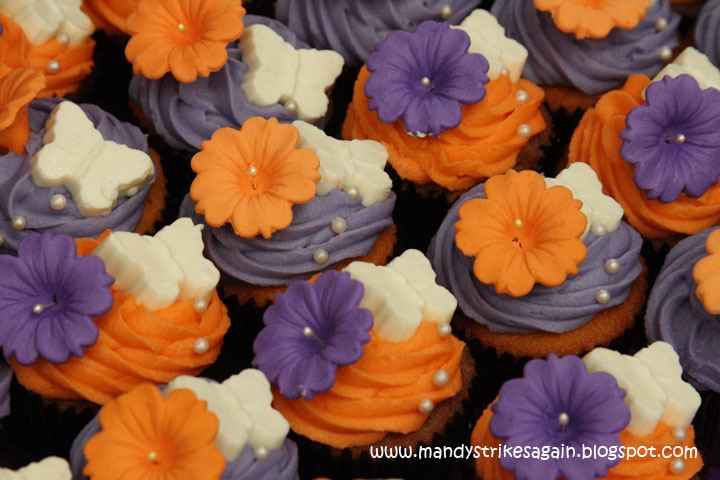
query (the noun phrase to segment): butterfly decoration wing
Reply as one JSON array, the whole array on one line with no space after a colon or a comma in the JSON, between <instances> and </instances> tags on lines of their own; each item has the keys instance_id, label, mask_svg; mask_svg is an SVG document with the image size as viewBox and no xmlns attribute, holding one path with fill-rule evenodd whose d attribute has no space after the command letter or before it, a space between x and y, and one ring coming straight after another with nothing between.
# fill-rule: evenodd
<instances>
[{"instance_id":1,"label":"butterfly decoration wing","mask_svg":"<svg viewBox=\"0 0 720 480\"><path fill-rule=\"evenodd\" d=\"M306 121L314 121L324 116L327 111L329 102L326 92L333 84L342 71L344 61L341 55L335 52L327 50L302 49L298 51L299 57L299 62L295 84L291 98L297 105L298 119Z\"/></svg>"}]
</instances>

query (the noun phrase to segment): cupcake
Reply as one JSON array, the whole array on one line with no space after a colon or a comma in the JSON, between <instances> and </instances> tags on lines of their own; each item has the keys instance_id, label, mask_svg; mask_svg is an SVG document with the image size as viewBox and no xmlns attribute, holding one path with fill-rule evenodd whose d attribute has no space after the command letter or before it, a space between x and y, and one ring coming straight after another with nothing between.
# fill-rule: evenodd
<instances>
[{"instance_id":1,"label":"cupcake","mask_svg":"<svg viewBox=\"0 0 720 480\"><path fill-rule=\"evenodd\" d=\"M90 37L95 27L90 20L81 10L81 0L57 2L49 2L38 0L26 0L19 2L4 2L0 7L0 22L2 29L0 36L0 78L16 69L31 68L47 77L47 82L39 92L40 96L61 96L78 91L83 81L93 70L93 52L95 43Z\"/></svg>"},{"instance_id":2,"label":"cupcake","mask_svg":"<svg viewBox=\"0 0 720 480\"><path fill-rule=\"evenodd\" d=\"M340 0L278 0L275 8L276 18L288 26L302 40L315 48L330 49L340 53L349 67L360 67L373 51L376 45L384 40L389 33L398 30L412 31L425 20L448 21L454 24L460 23L471 11L483 2L479 0Z\"/></svg>"},{"instance_id":3,"label":"cupcake","mask_svg":"<svg viewBox=\"0 0 720 480\"><path fill-rule=\"evenodd\" d=\"M148 147L146 136L135 126L122 122L94 105L74 103L57 98L47 98L32 100L43 83L42 76L30 69L14 70L0 81L0 150L6 153L0 155L0 246L4 251L15 251L23 238L35 233L48 233L68 235L76 238L98 236L106 230L150 232L161 218L165 203L165 180L157 157Z\"/></svg>"},{"instance_id":4,"label":"cupcake","mask_svg":"<svg viewBox=\"0 0 720 480\"><path fill-rule=\"evenodd\" d=\"M343 128L343 137L347 139L371 139L381 142L389 151L389 163L402 179L433 192L456 192L466 190L490 176L502 173L513 167L520 169L536 167L541 156L540 146L549 142L549 134L541 106L543 90L520 77L527 52L518 42L507 39L494 17L484 10L476 10L457 29L446 23L424 22L412 33L401 31L392 32L377 48L359 74Z\"/></svg>"},{"instance_id":5,"label":"cupcake","mask_svg":"<svg viewBox=\"0 0 720 480\"><path fill-rule=\"evenodd\" d=\"M496 0L491 10L510 37L516 39L528 48L529 54L523 75L545 89L547 104L552 111L563 109L571 113L577 110L585 110L594 104L600 94L621 86L632 73L640 73L653 77L672 58L673 50L678 44L676 33L681 17L671 12L669 0L628 0L621 2L604 1L591 3L575 0Z\"/></svg>"},{"instance_id":6,"label":"cupcake","mask_svg":"<svg viewBox=\"0 0 720 480\"><path fill-rule=\"evenodd\" d=\"M708 455L707 463L720 468L720 421L717 417L717 409L713 420L710 408L717 408L720 403L720 366L716 353L720 347L720 327L718 320L720 314L714 281L717 271L717 254L720 249L720 228L713 227L681 240L669 253L649 297L645 323L648 339L652 341L662 341L670 343L678 353L686 377L693 386L707 395L708 408L703 407L698 417L698 443Z\"/></svg>"},{"instance_id":7,"label":"cupcake","mask_svg":"<svg viewBox=\"0 0 720 480\"><path fill-rule=\"evenodd\" d=\"M281 23L264 17L244 16L245 11L237 0L218 0L196 17L190 14L205 3L200 0L190 0L187 12L180 8L169 10L162 8L168 0L144 0L127 20L128 31L132 36L126 48L126 56L133 65L134 76L130 84L130 98L141 111L140 116L174 149L194 152L220 128L227 127L238 129L251 117L275 118L286 124L298 119L322 125L329 110L329 102L325 90L330 88L341 71L344 61L336 52L311 50ZM199 37L194 43L187 43L188 34ZM157 11L165 12L156 22ZM171 0L179 5L184 2Z\"/></svg>"},{"instance_id":8,"label":"cupcake","mask_svg":"<svg viewBox=\"0 0 720 480\"><path fill-rule=\"evenodd\" d=\"M385 149L375 141L345 142L328 137L320 129L301 121L288 125L257 117L247 120L241 130L223 128L214 133L210 141L203 142L200 152L193 157L191 165L197 175L180 208L180 214L205 225L203 232L207 256L223 274L223 291L236 296L242 304L252 298L258 306L264 305L294 281L308 278L323 270L343 267L358 257L381 265L392 252L395 228L391 217L396 195L391 192L392 181L383 170L387 157Z\"/></svg>"},{"instance_id":9,"label":"cupcake","mask_svg":"<svg viewBox=\"0 0 720 480\"><path fill-rule=\"evenodd\" d=\"M475 454L476 474L483 480L523 478L529 480L553 480L557 478L607 479L614 480L633 478L642 479L670 478L680 480L689 480L702 468L703 462L694 445L694 432L691 421L700 404L700 395L681 379L682 371L672 347L665 342L657 342L639 352L633 357L602 348L595 349L582 359L575 356L556 357L553 353L547 360L537 359L526 364L523 377L510 380L503 385L496 400L486 409L473 430L471 441ZM502 452L514 451L519 453L507 455Z\"/></svg>"},{"instance_id":10,"label":"cupcake","mask_svg":"<svg viewBox=\"0 0 720 480\"><path fill-rule=\"evenodd\" d=\"M221 383L200 378L180 376L161 389L151 384L142 384L104 406L73 442L70 457L74 480L110 480L124 478L148 478L161 472L167 478L190 478L197 480L298 480L298 457L296 444L286 437L289 429L287 421L271 406L272 396L269 383L260 371L247 369Z\"/></svg>"},{"instance_id":11,"label":"cupcake","mask_svg":"<svg viewBox=\"0 0 720 480\"><path fill-rule=\"evenodd\" d=\"M104 404L142 382L166 383L179 375L196 375L215 361L230 323L227 311L215 290L220 274L202 254L203 246L199 227L194 227L189 219L181 219L150 237L127 232L105 233L97 239L77 239L50 233L28 235L19 245L17 257L0 255L0 265L5 273L0 280L0 346L20 385L51 403L58 401L70 405Z\"/></svg>"},{"instance_id":12,"label":"cupcake","mask_svg":"<svg viewBox=\"0 0 720 480\"><path fill-rule=\"evenodd\" d=\"M632 75L622 88L604 95L593 109L587 111L573 135L569 148L568 163L584 162L590 165L598 175L605 191L622 205L627 221L646 238L654 240L656 245L674 242L683 235L690 235L716 224L720 219L720 168L714 160L720 152L720 143L716 134L720 127L720 71L710 63L706 56L689 47L652 80L644 75Z\"/></svg>"},{"instance_id":13,"label":"cupcake","mask_svg":"<svg viewBox=\"0 0 720 480\"><path fill-rule=\"evenodd\" d=\"M57 457L47 457L41 461L32 463L16 471L8 469L0 468L0 478L11 480L72 480L72 474L67 460Z\"/></svg>"},{"instance_id":14,"label":"cupcake","mask_svg":"<svg viewBox=\"0 0 720 480\"><path fill-rule=\"evenodd\" d=\"M533 171L516 172L512 170L470 190L453 205L430 245L428 255L438 276L438 283L447 287L457 298L459 307L453 322L466 339L478 341L484 346L494 349L498 357L508 354L517 360L526 357L545 357L551 353L560 355L581 354L599 345L607 345L614 340L631 342L632 338L628 332L645 302L647 285L640 253L642 242L639 234L622 220L622 207L604 194L594 172L586 165L578 164L561 172L556 178L545 178Z\"/></svg>"},{"instance_id":15,"label":"cupcake","mask_svg":"<svg viewBox=\"0 0 720 480\"><path fill-rule=\"evenodd\" d=\"M708 0L703 6L698 17L694 32L695 47L707 56L714 65L720 65L720 42L718 39L718 29L720 26L720 1L716 0Z\"/></svg>"},{"instance_id":16,"label":"cupcake","mask_svg":"<svg viewBox=\"0 0 720 480\"><path fill-rule=\"evenodd\" d=\"M418 250L408 250L384 267L362 262L353 262L341 272L327 271L311 282L300 281L292 284L264 314L265 327L255 340L253 364L265 374L273 385L274 407L288 420L291 430L297 434L305 476L345 477L350 473L363 477L396 476L415 478L420 474L433 479L450 466L436 457L430 461L373 459L369 453L382 448L453 445L458 431L466 428L465 408L476 373L474 363L463 342L452 336L449 322L456 305L455 297L434 282L435 275L427 259Z\"/></svg>"}]
</instances>

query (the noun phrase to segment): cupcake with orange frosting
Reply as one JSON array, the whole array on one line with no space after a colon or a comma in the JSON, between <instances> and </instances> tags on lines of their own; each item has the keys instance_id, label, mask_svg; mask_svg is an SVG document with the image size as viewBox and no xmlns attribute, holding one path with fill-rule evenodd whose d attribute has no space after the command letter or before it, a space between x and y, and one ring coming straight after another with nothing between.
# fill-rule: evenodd
<instances>
[{"instance_id":1,"label":"cupcake with orange frosting","mask_svg":"<svg viewBox=\"0 0 720 480\"><path fill-rule=\"evenodd\" d=\"M75 0L60 2L45 2L37 0L12 0L3 2L0 8L0 23L2 30L0 37L0 78L13 70L23 68L33 68L48 79L39 96L63 96L77 91L86 77L90 74L93 68L93 52L95 43L90 36L94 30L94 26L90 19L81 11L81 0Z\"/></svg>"},{"instance_id":2,"label":"cupcake with orange frosting","mask_svg":"<svg viewBox=\"0 0 720 480\"><path fill-rule=\"evenodd\" d=\"M196 480L298 480L298 451L294 442L286 438L289 430L288 423L271 405L272 397L267 379L257 370L247 369L219 384L203 378L180 376L161 389L151 384L142 384L104 406L99 413L76 438L70 451L70 462L74 480L107 480L123 478L150 478L161 473L167 478L186 478Z\"/></svg>"},{"instance_id":3,"label":"cupcake with orange frosting","mask_svg":"<svg viewBox=\"0 0 720 480\"><path fill-rule=\"evenodd\" d=\"M220 128L228 127L238 129L251 117L275 118L284 123L301 120L322 126L329 113L329 101L326 91L331 88L342 69L344 59L336 52L311 49L281 23L266 17L247 15L239 0L143 0L127 19L127 28L131 36L124 53L133 66L134 75L129 88L130 98L142 120L149 125L174 149L194 152Z\"/></svg>"},{"instance_id":4,"label":"cupcake with orange frosting","mask_svg":"<svg viewBox=\"0 0 720 480\"><path fill-rule=\"evenodd\" d=\"M435 275L427 259L418 250L408 250L384 267L355 261L342 272L324 272L312 282L294 282L264 314L265 327L256 338L254 365L264 372L273 385L274 406L289 421L291 430L296 433L307 475L337 477L351 472L358 476L401 476L413 478L421 473L428 476L448 468L447 463L434 457L432 461L371 459L369 453L383 447L453 445L456 426L464 426L466 403L475 374L475 365L463 342L452 335L449 323L456 305L455 297L434 282Z\"/></svg>"},{"instance_id":5,"label":"cupcake with orange frosting","mask_svg":"<svg viewBox=\"0 0 720 480\"><path fill-rule=\"evenodd\" d=\"M246 121L241 130L223 128L213 134L211 140L202 143L200 152L193 157L191 165L197 175L180 208L180 214L206 226L203 232L207 256L223 274L223 291L237 296L242 304L253 298L257 305L264 305L294 281L307 279L324 270L341 268L359 257L382 265L393 250L395 227L391 218L396 196L391 190L392 182L383 169L387 158L386 150L375 141L347 142L329 137L321 130L306 122L297 121L291 125L256 117Z\"/></svg>"},{"instance_id":6,"label":"cupcake with orange frosting","mask_svg":"<svg viewBox=\"0 0 720 480\"><path fill-rule=\"evenodd\" d=\"M674 242L683 235L690 235L717 224L720 219L720 172L715 161L720 149L715 132L720 128L720 72L703 54L689 47L652 80L644 75L632 75L621 89L605 94L595 107L586 113L574 133L569 150L569 163L586 162L596 171L605 191L622 205L627 221L645 237L660 243Z\"/></svg>"},{"instance_id":7,"label":"cupcake with orange frosting","mask_svg":"<svg viewBox=\"0 0 720 480\"><path fill-rule=\"evenodd\" d=\"M457 27L431 21L422 22L414 32L398 31L391 33L370 56L359 74L343 128L345 139L373 139L383 144L389 152L389 163L401 178L430 190L464 191L491 176L503 173L512 168L522 169L536 167L541 156L540 146L548 143L550 135L541 105L544 97L542 89L520 77L528 51L520 44L505 37L503 29L488 11L477 9Z\"/></svg>"},{"instance_id":8,"label":"cupcake with orange frosting","mask_svg":"<svg viewBox=\"0 0 720 480\"><path fill-rule=\"evenodd\" d=\"M481 480L511 480L517 478L532 480L554 480L558 478L596 479L647 479L688 480L701 470L703 461L694 444L694 431L691 422L702 400L694 388L681 379L682 372L677 355L668 343L657 342L631 356L598 347L581 359L575 356L557 357L553 354L546 360L533 360L526 365L523 377L510 380L503 385L496 400L485 410L475 426L471 437L476 473Z\"/></svg>"},{"instance_id":9,"label":"cupcake with orange frosting","mask_svg":"<svg viewBox=\"0 0 720 480\"><path fill-rule=\"evenodd\" d=\"M608 0L588 2L581 0L498 0L493 3L492 12L507 31L508 36L524 44L530 53L522 75L544 88L548 107L554 111L561 109L573 113L577 110L584 111L596 102L599 95L621 86L631 74L640 73L650 76L657 74L672 57L674 48L678 45L677 32L681 17L671 11L669 0L626 0L619 2Z\"/></svg>"},{"instance_id":10,"label":"cupcake with orange frosting","mask_svg":"<svg viewBox=\"0 0 720 480\"><path fill-rule=\"evenodd\" d=\"M220 274L202 255L203 246L200 231L187 219L181 219L150 237L127 232L105 233L97 239L73 239L67 236L47 233L29 235L19 244L18 257L6 255L0 257L4 274L0 282L0 346L21 385L49 401L70 400L104 404L142 382L166 383L179 375L196 375L215 361L230 323L226 309L215 290Z\"/></svg>"},{"instance_id":11,"label":"cupcake with orange frosting","mask_svg":"<svg viewBox=\"0 0 720 480\"><path fill-rule=\"evenodd\" d=\"M478 341L490 354L489 361L507 354L512 358L501 361L517 371L518 363L529 357L542 358L554 353L559 355L580 354L615 341L622 348L634 340L632 327L645 302L647 285L645 271L640 255L642 238L630 225L622 221L623 211L619 204L602 192L602 186L593 170L583 163L569 167L554 178L548 178L532 171L510 172L495 177L469 191L453 205L430 245L428 255L438 276L438 283L445 286L457 297L459 308L452 322L466 339Z\"/></svg>"}]
</instances>

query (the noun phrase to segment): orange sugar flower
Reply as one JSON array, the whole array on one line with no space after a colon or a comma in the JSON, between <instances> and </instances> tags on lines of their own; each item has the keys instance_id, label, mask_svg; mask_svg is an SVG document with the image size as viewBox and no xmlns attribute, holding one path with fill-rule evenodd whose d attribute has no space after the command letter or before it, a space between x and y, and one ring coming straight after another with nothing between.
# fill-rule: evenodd
<instances>
[{"instance_id":1,"label":"orange sugar flower","mask_svg":"<svg viewBox=\"0 0 720 480\"><path fill-rule=\"evenodd\" d=\"M207 410L207 402L198 400L191 390L175 390L165 400L156 386L146 383L119 397L102 408L99 419L102 429L85 444L84 453L88 462L83 473L93 480L202 480L219 479L225 468L226 460L213 443L219 428L218 418Z\"/></svg>"},{"instance_id":2,"label":"orange sugar flower","mask_svg":"<svg viewBox=\"0 0 720 480\"><path fill-rule=\"evenodd\" d=\"M541 175L533 171L517 172L511 169L506 174L490 178L485 185L485 199L473 199L466 202L459 210L459 221L455 223L457 247L466 255L475 257L474 273L481 282L494 285L498 294L506 293L516 297L527 295L537 282L547 286L558 286L564 282L568 274L578 274L578 264L586 258L587 250L580 238L586 227L587 219L581 211L582 202L573 198L570 190L561 186L555 186L548 189Z\"/></svg>"},{"instance_id":3,"label":"orange sugar flower","mask_svg":"<svg viewBox=\"0 0 720 480\"><path fill-rule=\"evenodd\" d=\"M46 85L45 77L32 68L15 69L0 80L0 152L7 153L9 149L20 154L25 153L25 143L29 137L28 108L30 103Z\"/></svg>"},{"instance_id":4,"label":"orange sugar flower","mask_svg":"<svg viewBox=\"0 0 720 480\"><path fill-rule=\"evenodd\" d=\"M650 5L649 0L533 0L537 9L551 12L554 21L559 30L569 33L574 33L577 39L589 38L605 38L613 28L632 29L644 18L646 12Z\"/></svg>"},{"instance_id":5,"label":"orange sugar flower","mask_svg":"<svg viewBox=\"0 0 720 480\"><path fill-rule=\"evenodd\" d=\"M126 23L128 32L131 36L125 51L127 59L133 64L134 74L140 74L151 79L159 79L169 71L180 82L187 83L194 82L198 76L205 77L222 68L227 60L226 45L239 38L244 31L243 18L245 12L240 0L143 0L129 16Z\"/></svg>"},{"instance_id":6,"label":"orange sugar flower","mask_svg":"<svg viewBox=\"0 0 720 480\"><path fill-rule=\"evenodd\" d=\"M220 227L230 221L237 236L252 238L260 234L269 239L273 232L287 228L292 222L292 205L310 201L316 195L316 182L320 179L318 157L313 151L304 149L298 150L299 133L295 127L280 123L274 118L266 120L257 116L245 122L240 131L229 128L223 128L216 131L210 140L201 143L201 151L192 158L191 167L198 175L191 185L190 194L192 199L197 202L196 211L205 216L205 222L214 227Z\"/></svg>"},{"instance_id":7,"label":"orange sugar flower","mask_svg":"<svg viewBox=\"0 0 720 480\"><path fill-rule=\"evenodd\" d=\"M708 237L706 241L706 250L708 255L697 262L693 269L693 277L697 285L696 294L707 311L712 314L720 314L720 229L712 232Z\"/></svg>"}]
</instances>

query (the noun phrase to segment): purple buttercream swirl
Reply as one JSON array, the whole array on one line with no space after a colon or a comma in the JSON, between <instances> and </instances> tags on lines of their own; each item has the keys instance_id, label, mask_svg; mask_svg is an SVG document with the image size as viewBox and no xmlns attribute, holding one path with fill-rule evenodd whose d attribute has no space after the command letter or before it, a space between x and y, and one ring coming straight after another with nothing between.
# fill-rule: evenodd
<instances>
[{"instance_id":1,"label":"purple buttercream swirl","mask_svg":"<svg viewBox=\"0 0 720 480\"><path fill-rule=\"evenodd\" d=\"M278 0L276 8L276 18L286 24L302 39L315 48L335 50L343 56L348 66L359 67L373 51L376 45L383 40L391 32L398 30L412 31L422 22L428 20L442 21L447 20L454 24L459 23L480 4L480 0ZM450 19L443 18L443 8L449 7L453 10Z\"/></svg>"},{"instance_id":2,"label":"purple buttercream swirl","mask_svg":"<svg viewBox=\"0 0 720 480\"><path fill-rule=\"evenodd\" d=\"M22 155L14 153L0 156L0 231L4 238L3 248L15 252L21 239L33 232L40 233L47 232L69 235L75 238L88 237L95 238L108 229L119 231L132 231L140 221L145 200L151 185L146 185L132 197L119 197L116 206L109 216L85 217L79 213L70 193L66 188L59 186L45 188L36 186L31 175L30 159L42 148L46 121L53 110L64 99L54 98L44 98L33 101L29 108L30 135L26 145L27 153ZM147 137L135 126L118 120L95 105L81 104L81 108L104 138L127 146L148 153ZM67 205L61 212L51 209L50 200L54 194L63 194L67 199ZM22 230L16 230L10 225L13 216L24 216L28 225Z\"/></svg>"},{"instance_id":3,"label":"purple buttercream swirl","mask_svg":"<svg viewBox=\"0 0 720 480\"><path fill-rule=\"evenodd\" d=\"M679 242L669 253L650 294L647 307L645 326L649 342L662 341L670 343L679 355L684 374L692 385L699 390L709 390L720 393L720 361L718 361L718 347L720 343L720 315L714 315L707 312L695 293L697 287L692 274L693 268L699 260L707 256L706 245L707 238L718 226L700 232Z\"/></svg>"},{"instance_id":4,"label":"purple buttercream swirl","mask_svg":"<svg viewBox=\"0 0 720 480\"><path fill-rule=\"evenodd\" d=\"M0 360L0 420L10 414L10 386L12 378L12 371L9 366Z\"/></svg>"},{"instance_id":5,"label":"purple buttercream swirl","mask_svg":"<svg viewBox=\"0 0 720 480\"><path fill-rule=\"evenodd\" d=\"M158 80L152 80L136 74L131 81L129 89L130 96L142 109L147 119L168 144L177 149L197 152L202 141L209 140L214 132L223 127L240 128L246 120L253 117L276 118L283 124L297 120L297 115L289 113L283 105L277 104L261 107L249 101L241 85L249 67L242 61L238 42L233 42L227 46L228 60L222 69L205 78L200 77L193 83L180 83L170 73ZM299 41L294 33L281 23L265 17L246 15L243 20L246 27L255 24L261 24L269 27L295 48L308 48L307 44ZM315 124L322 126L324 118Z\"/></svg>"},{"instance_id":6,"label":"purple buttercream swirl","mask_svg":"<svg viewBox=\"0 0 720 480\"><path fill-rule=\"evenodd\" d=\"M457 298L459 307L466 316L484 325L494 333L528 333L545 332L564 333L582 326L603 310L621 304L628 298L632 284L643 270L639 258L642 241L641 236L631 227L622 221L617 231L598 237L589 232L584 242L587 247L587 258L578 266L579 274L568 277L562 285L554 288L536 284L529 294L518 298L495 292L494 286L481 283L473 273L474 258L466 256L456 247L454 225L459 219L458 212L463 203L475 198L484 198L484 185L480 184L461 197L451 208L431 243L427 254L437 275L437 281L451 291ZM606 273L605 262L613 258L619 260L620 270L614 274ZM610 301L605 304L597 303L596 296L599 289L606 289L610 294Z\"/></svg>"},{"instance_id":7,"label":"purple buttercream swirl","mask_svg":"<svg viewBox=\"0 0 720 480\"><path fill-rule=\"evenodd\" d=\"M344 192L336 190L324 196L317 196L308 203L293 205L293 221L288 228L274 233L270 239L259 237L245 239L237 236L229 224L217 229L206 225L203 231L206 256L218 267L227 282L244 282L259 286L286 285L297 280L306 280L314 274L347 259L366 255L374 246L381 232L393 225L392 212L396 197L392 191L388 198L364 208L359 200L353 200ZM195 212L195 203L187 194L181 206L179 215L192 218L195 224L204 223L204 217ZM345 232L336 235L331 228L332 220L337 217L345 219L347 226ZM328 264L320 265L314 261L314 252L320 248L328 251Z\"/></svg>"},{"instance_id":8,"label":"purple buttercream swirl","mask_svg":"<svg viewBox=\"0 0 720 480\"><path fill-rule=\"evenodd\" d=\"M678 44L676 33L680 20L680 15L671 12L669 0L660 0L649 8L644 19L634 28L629 30L614 28L606 38L577 40L573 34L558 30L549 12L542 12L535 8L533 0L496 0L491 11L506 30L507 35L523 44L528 50L529 54L523 73L524 77L540 85L574 87L588 94L597 94L621 86L632 73L642 73L652 78L666 63L660 58L660 52L663 47L675 48ZM669 23L664 30L657 30L656 23L661 17Z\"/></svg>"},{"instance_id":9,"label":"purple buttercream swirl","mask_svg":"<svg viewBox=\"0 0 720 480\"><path fill-rule=\"evenodd\" d=\"M694 37L697 49L706 54L715 65L720 65L720 0L709 0L703 7L699 15L695 29Z\"/></svg>"},{"instance_id":10,"label":"purple buttercream swirl","mask_svg":"<svg viewBox=\"0 0 720 480\"><path fill-rule=\"evenodd\" d=\"M298 458L297 445L287 438L278 450L269 450L269 457L265 460L259 460L254 457L253 448L248 445L234 461L227 463L220 480L298 480ZM70 465L74 480L90 480L82 472L88 462L84 455L84 447L88 440L101 431L99 416L96 416L78 435L73 442L70 452Z\"/></svg>"}]
</instances>

